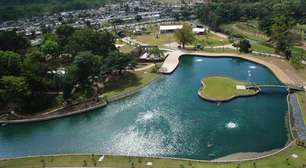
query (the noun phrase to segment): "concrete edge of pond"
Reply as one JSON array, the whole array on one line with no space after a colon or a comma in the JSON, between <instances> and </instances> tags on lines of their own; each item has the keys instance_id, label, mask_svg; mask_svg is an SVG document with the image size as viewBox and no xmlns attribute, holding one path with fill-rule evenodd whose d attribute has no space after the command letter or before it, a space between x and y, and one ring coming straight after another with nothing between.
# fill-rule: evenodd
<instances>
[{"instance_id":1,"label":"concrete edge of pond","mask_svg":"<svg viewBox=\"0 0 306 168\"><path fill-rule=\"evenodd\" d=\"M216 99L207 97L201 93L201 89L204 89L206 86L203 80L207 79L206 78L202 80L201 81L201 85L202 85L198 91L198 96L203 99L210 102L228 102L241 97L251 97L256 95L260 93L261 89L258 87L254 87L256 91L255 93L244 94L238 95L234 95L226 99ZM220 77L222 77L221 75Z\"/></svg>"},{"instance_id":2,"label":"concrete edge of pond","mask_svg":"<svg viewBox=\"0 0 306 168\"><path fill-rule=\"evenodd\" d=\"M160 72L166 74L170 74L174 72L178 66L180 61L180 57L189 55L216 58L228 57L231 58L238 58L253 62L261 65L269 69L282 83L289 84L295 84L294 80L293 80L281 69L275 65L266 61L257 58L251 55L245 54L222 53L218 53L200 52L191 52L179 50L178 50L171 52L162 65L160 69Z\"/></svg>"},{"instance_id":3,"label":"concrete edge of pond","mask_svg":"<svg viewBox=\"0 0 306 168\"><path fill-rule=\"evenodd\" d=\"M199 160L195 159L179 158L171 157L151 156L147 156L127 155L114 155L110 154L92 153L80 153L64 154L44 155L38 155L26 156L10 158L1 158L0 161L5 161L9 160L22 159L32 158L39 157L50 157L55 156L53 157L60 156L90 156L94 155L99 156L104 156L125 157L137 157L151 159L165 159L181 161L192 161L206 163L233 163L249 161L254 161L263 159L274 156L282 152L295 145L296 143L296 139L294 139L281 149L277 149L264 152L251 152L249 153L254 153L259 154L255 157L239 159L240 155L246 155L244 154L249 152L247 152L235 153L231 154L212 160ZM234 156L232 155L236 155L236 159L225 159L228 157Z\"/></svg>"},{"instance_id":4,"label":"concrete edge of pond","mask_svg":"<svg viewBox=\"0 0 306 168\"><path fill-rule=\"evenodd\" d=\"M104 102L94 106L86 108L68 112L63 114L53 115L46 116L44 117L30 118L26 119L10 120L0 120L0 124L6 125L7 124L17 124L28 123L39 122L57 119L68 117L74 115L82 114L85 113L101 108L105 107L109 103L123 99L129 96L133 95L137 93L147 86L151 84L151 83L160 79L161 79L162 75L160 75L156 77L156 78L142 86L139 87L125 94L112 96L111 97L106 99Z\"/></svg>"}]
</instances>

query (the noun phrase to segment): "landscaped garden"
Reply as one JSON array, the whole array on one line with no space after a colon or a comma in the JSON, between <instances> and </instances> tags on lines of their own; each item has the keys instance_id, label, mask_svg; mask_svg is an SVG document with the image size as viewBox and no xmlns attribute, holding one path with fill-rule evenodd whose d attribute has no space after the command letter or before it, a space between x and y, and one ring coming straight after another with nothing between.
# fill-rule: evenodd
<instances>
[{"instance_id":1,"label":"landscaped garden","mask_svg":"<svg viewBox=\"0 0 306 168\"><path fill-rule=\"evenodd\" d=\"M259 91L255 89L248 89L246 85L249 83L245 82L238 81L228 77L216 76L212 76L210 77L204 78L202 81L202 86L200 90L199 91L199 95L203 98L207 100L216 101L227 101L232 99L236 97L243 96L254 95Z\"/></svg>"}]
</instances>

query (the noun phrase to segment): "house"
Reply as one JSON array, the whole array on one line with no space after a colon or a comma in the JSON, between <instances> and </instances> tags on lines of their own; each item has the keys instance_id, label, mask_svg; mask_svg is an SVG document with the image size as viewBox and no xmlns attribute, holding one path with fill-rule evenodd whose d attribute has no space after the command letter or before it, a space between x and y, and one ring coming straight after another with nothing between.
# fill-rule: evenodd
<instances>
[{"instance_id":1,"label":"house","mask_svg":"<svg viewBox=\"0 0 306 168\"><path fill-rule=\"evenodd\" d=\"M198 35L203 35L205 33L206 29L204 28L199 28L197 27L192 29L193 33L197 34Z\"/></svg>"},{"instance_id":2,"label":"house","mask_svg":"<svg viewBox=\"0 0 306 168\"><path fill-rule=\"evenodd\" d=\"M183 25L161 25L159 29L160 31L160 33L171 33L176 31L177 30L182 29Z\"/></svg>"}]
</instances>

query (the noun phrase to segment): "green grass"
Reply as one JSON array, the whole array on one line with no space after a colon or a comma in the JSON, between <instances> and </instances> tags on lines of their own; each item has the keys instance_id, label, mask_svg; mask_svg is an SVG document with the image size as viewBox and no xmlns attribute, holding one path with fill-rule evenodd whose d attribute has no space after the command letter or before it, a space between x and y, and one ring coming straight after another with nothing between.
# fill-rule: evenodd
<instances>
[{"instance_id":1,"label":"green grass","mask_svg":"<svg viewBox=\"0 0 306 168\"><path fill-rule=\"evenodd\" d=\"M263 44L257 43L253 43L251 46L253 51L261 52L264 53L275 54L275 49L272 47L267 46Z\"/></svg>"},{"instance_id":2,"label":"green grass","mask_svg":"<svg viewBox=\"0 0 306 168\"><path fill-rule=\"evenodd\" d=\"M268 40L269 38L261 32L259 31L257 27L257 23L253 21L250 22L239 22L231 24L222 25L221 28L223 31L229 34L231 34L235 36L240 36L244 38L261 42L264 42Z\"/></svg>"},{"instance_id":3,"label":"green grass","mask_svg":"<svg viewBox=\"0 0 306 168\"><path fill-rule=\"evenodd\" d=\"M108 97L118 96L119 95L123 95L138 89L141 87L142 87L149 83L155 79L159 76L159 74L153 73L151 73L151 69L150 69L146 71L130 72L126 73L126 74L115 81L111 82L111 84L106 85L104 95Z\"/></svg>"},{"instance_id":4,"label":"green grass","mask_svg":"<svg viewBox=\"0 0 306 168\"><path fill-rule=\"evenodd\" d=\"M149 167L151 166L146 166L146 162L151 162L154 164L150 167L161 168L224 168L237 168L238 164L242 168L254 168L254 162L255 162L257 168L293 168L302 167L306 162L306 149L302 147L297 146L293 146L282 152L274 156L259 160L255 161L248 161L235 163L211 163L205 162L187 161L177 160L163 159L159 159L136 157L112 156L106 156L102 162L97 162L99 156L65 156L57 156L39 157L0 161L0 168L41 168L43 164L41 161L44 160L46 167L50 167L71 166L79 166L80 167L84 165L84 159L86 162L88 167L93 167L95 162L97 163L97 167L113 167L130 168L133 164L135 168ZM293 158L292 154L298 155L298 158ZM288 157L288 163L286 160Z\"/></svg>"},{"instance_id":5,"label":"green grass","mask_svg":"<svg viewBox=\"0 0 306 168\"><path fill-rule=\"evenodd\" d=\"M206 85L200 89L200 94L206 98L213 100L219 100L221 101L230 99L235 96L245 95L252 94L256 93L256 91L251 89L244 90L240 90L236 89L236 85L245 85L248 83L235 80L228 77L215 76L211 77L207 77L201 81Z\"/></svg>"},{"instance_id":6,"label":"green grass","mask_svg":"<svg viewBox=\"0 0 306 168\"><path fill-rule=\"evenodd\" d=\"M294 47L291 49L292 53L293 56L297 55L301 55L303 50L303 49L298 47ZM306 52L304 49L303 55L303 59L306 60Z\"/></svg>"},{"instance_id":7,"label":"green grass","mask_svg":"<svg viewBox=\"0 0 306 168\"><path fill-rule=\"evenodd\" d=\"M120 50L118 51L125 53L129 53L136 47L134 47L130 45L126 44L118 49Z\"/></svg>"},{"instance_id":8,"label":"green grass","mask_svg":"<svg viewBox=\"0 0 306 168\"><path fill-rule=\"evenodd\" d=\"M209 46L219 46L223 45L230 44L229 40L218 36L214 34L210 33L206 34L208 35L196 35L196 40L194 41L194 45L200 44L204 46L204 47Z\"/></svg>"},{"instance_id":9,"label":"green grass","mask_svg":"<svg viewBox=\"0 0 306 168\"><path fill-rule=\"evenodd\" d=\"M217 53L237 53L237 51L233 49L227 48L222 49L224 48L205 48L202 50L206 52Z\"/></svg>"},{"instance_id":10,"label":"green grass","mask_svg":"<svg viewBox=\"0 0 306 168\"><path fill-rule=\"evenodd\" d=\"M170 43L175 42L175 38L173 33L163 33L161 34L160 34L158 38L157 38L155 34L141 35L135 37L136 39L137 40L143 43L151 45L156 45L160 46Z\"/></svg>"},{"instance_id":11,"label":"green grass","mask_svg":"<svg viewBox=\"0 0 306 168\"><path fill-rule=\"evenodd\" d=\"M304 92L299 92L298 94L297 92L297 96L299 103L299 104L302 110L304 118L304 122L306 126L306 93Z\"/></svg>"}]
</instances>

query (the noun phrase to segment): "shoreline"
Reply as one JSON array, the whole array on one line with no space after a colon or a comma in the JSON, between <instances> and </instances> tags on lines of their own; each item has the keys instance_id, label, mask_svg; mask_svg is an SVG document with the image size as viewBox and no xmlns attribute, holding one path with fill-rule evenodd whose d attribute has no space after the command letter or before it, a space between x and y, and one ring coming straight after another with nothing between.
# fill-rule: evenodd
<instances>
[{"instance_id":1,"label":"shoreline","mask_svg":"<svg viewBox=\"0 0 306 168\"><path fill-rule=\"evenodd\" d=\"M127 97L135 94L142 90L145 87L149 85L153 82L162 78L162 75L157 75L156 77L147 83L142 85L141 85L133 90L132 90L127 93L110 96L108 99L108 97L101 103L99 103L94 106L82 109L80 109L76 110L61 114L52 114L52 113L56 113L56 111L53 112L49 115L48 115L41 117L38 116L38 117L23 119L13 120L0 120L0 124L6 125L7 124L18 124L29 123L40 122L57 119L63 118L67 117L81 114L89 112L105 107L109 103L123 99ZM64 108L60 108L61 111Z\"/></svg>"},{"instance_id":2,"label":"shoreline","mask_svg":"<svg viewBox=\"0 0 306 168\"><path fill-rule=\"evenodd\" d=\"M181 158L174 157L160 156L149 156L127 155L114 154L92 153L80 153L60 154L56 154L36 155L24 156L8 158L0 158L0 162L3 161L32 158L51 157L72 156L92 156L90 155L101 156L122 157L147 158L145 159L163 159L181 161L190 161L204 163L232 163L243 162L259 160L268 158L276 155L286 150L291 147L295 146L296 140L292 140L292 141L286 144L283 148L273 149L267 151L259 152L239 152L226 155L215 159L209 160L201 160L197 159Z\"/></svg>"},{"instance_id":3,"label":"shoreline","mask_svg":"<svg viewBox=\"0 0 306 168\"><path fill-rule=\"evenodd\" d=\"M295 84L296 82L291 78L281 69L277 66L269 62L260 59L255 57L255 56L249 54L245 54L221 53L198 52L193 52L177 50L175 51L170 53L169 55L164 62L161 68L160 67L160 72L166 74L170 74L174 72L178 66L180 61L180 57L185 56L198 56L212 58L223 58L221 57L228 58L238 58L252 62L263 66L270 70L277 78L280 81L285 84Z\"/></svg>"},{"instance_id":4,"label":"shoreline","mask_svg":"<svg viewBox=\"0 0 306 168\"><path fill-rule=\"evenodd\" d=\"M258 87L254 87L256 91L255 93L242 94L238 95L234 95L228 98L224 99L219 99L209 98L201 93L201 90L205 88L206 86L207 88L207 86L204 81L206 79L202 80L201 81L201 85L202 85L198 91L198 96L204 100L211 102L228 102L233 100L237 98L244 97L251 97L256 95L260 93L261 89Z\"/></svg>"}]
</instances>

